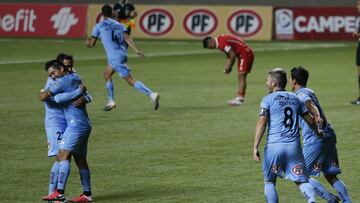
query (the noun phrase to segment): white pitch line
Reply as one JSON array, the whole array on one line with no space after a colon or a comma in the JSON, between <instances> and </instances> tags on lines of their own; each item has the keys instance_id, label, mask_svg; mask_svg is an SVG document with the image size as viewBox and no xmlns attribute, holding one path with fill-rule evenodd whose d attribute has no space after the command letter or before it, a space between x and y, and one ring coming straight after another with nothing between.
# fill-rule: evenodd
<instances>
[{"instance_id":1,"label":"white pitch line","mask_svg":"<svg viewBox=\"0 0 360 203\"><path fill-rule=\"evenodd\" d=\"M255 47L253 48L254 52L280 51L299 50L303 50L321 48L334 48L345 47L348 45L344 44L339 44L296 44L292 46L270 47ZM146 57L155 57L176 56L197 55L214 54L218 52L203 50L202 51L170 52L166 52L150 53L146 54ZM0 65L16 64L37 63L45 62L50 59L47 58L45 59L36 59L22 60L18 60L0 61ZM78 57L74 58L78 61L83 60L87 61L94 60L102 60L106 59L105 53L103 56L80 57ZM130 57L128 58L136 58L139 57L133 54L132 54L128 56Z\"/></svg>"}]
</instances>

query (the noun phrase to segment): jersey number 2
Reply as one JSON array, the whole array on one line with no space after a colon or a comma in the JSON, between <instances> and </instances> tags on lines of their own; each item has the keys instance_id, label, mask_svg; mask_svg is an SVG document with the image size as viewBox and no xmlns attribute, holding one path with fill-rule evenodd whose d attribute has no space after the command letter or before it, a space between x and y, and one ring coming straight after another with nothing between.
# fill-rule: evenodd
<instances>
[{"instance_id":1,"label":"jersey number 2","mask_svg":"<svg viewBox=\"0 0 360 203\"><path fill-rule=\"evenodd\" d=\"M284 110L284 115L285 117L283 123L286 128L291 128L293 126L293 122L294 122L292 117L293 115L293 111L291 107L286 107Z\"/></svg>"}]
</instances>

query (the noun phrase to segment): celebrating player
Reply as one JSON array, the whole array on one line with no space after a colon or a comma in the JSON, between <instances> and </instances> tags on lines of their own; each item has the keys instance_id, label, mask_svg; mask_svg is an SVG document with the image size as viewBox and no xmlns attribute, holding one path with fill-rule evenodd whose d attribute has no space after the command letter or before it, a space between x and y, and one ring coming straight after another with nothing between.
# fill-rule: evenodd
<instances>
[{"instance_id":1,"label":"celebrating player","mask_svg":"<svg viewBox=\"0 0 360 203\"><path fill-rule=\"evenodd\" d=\"M287 81L286 72L279 68L276 68L268 73L268 78L266 84L270 91L270 94L264 97L261 102L259 117L256 127L254 146L253 157L256 162L260 162L260 153L258 148L262 137L266 129L267 124L269 127L266 145L264 151L263 172L265 184L264 188L266 199L268 203L278 203L278 196L275 187L277 176L282 177L285 172L285 178L295 182L308 202L315 202L315 195L314 188L308 182L308 177L302 152L300 140L300 136L298 124L300 115L317 132L318 132L314 121L303 104L295 94L285 91Z\"/></svg>"},{"instance_id":2,"label":"celebrating player","mask_svg":"<svg viewBox=\"0 0 360 203\"><path fill-rule=\"evenodd\" d=\"M80 104L76 103L77 99L87 90L82 84L80 78L75 74L67 72L64 65L59 60L53 60L46 63L45 68L51 78L55 80L43 94L40 98L46 100L53 95L55 102L60 102L65 95L62 93L78 92L67 98L68 99L76 102L67 102L62 105L67 124L67 126L59 146L60 151L59 154L59 172L57 185L55 191L47 196L43 197L43 200L50 201L65 201L64 191L70 171L70 159L73 154L76 163L79 169L82 186L83 184L84 193L78 197L70 199L71 202L92 202L90 179L90 171L88 166L86 157L87 155L87 146L88 140L91 130L91 124L87 114L85 103Z\"/></svg>"},{"instance_id":3,"label":"celebrating player","mask_svg":"<svg viewBox=\"0 0 360 203\"><path fill-rule=\"evenodd\" d=\"M239 38L232 36L224 34L214 38L212 37L206 37L203 41L203 47L210 49L218 49L222 51L226 54L227 58L226 64L224 72L226 74L230 74L231 71L236 58L238 62L238 74L239 88L236 97L228 102L228 104L233 106L242 105L244 102L246 90L246 78L248 73L250 73L254 59L254 55L251 47L247 45L244 41Z\"/></svg>"},{"instance_id":4,"label":"celebrating player","mask_svg":"<svg viewBox=\"0 0 360 203\"><path fill-rule=\"evenodd\" d=\"M111 18L114 12L111 6L105 4L102 8L102 15L104 16L104 20L94 26L92 34L92 38L87 40L87 47L91 48L95 46L98 37L100 37L108 58L108 65L104 72L104 77L106 82L106 86L108 93L108 102L104 109L105 111L109 111L116 107L114 96L114 92L112 79L112 75L116 72L125 80L132 86L140 92L150 97L152 102L154 103L154 110L157 110L159 106L159 99L160 95L157 93L152 91L141 82L136 80L132 77L130 68L126 65L127 59L127 50L129 45L139 56L143 57L145 55L140 51L138 50L136 46L131 37L127 34L126 29L124 25L112 19Z\"/></svg>"},{"instance_id":5,"label":"celebrating player","mask_svg":"<svg viewBox=\"0 0 360 203\"><path fill-rule=\"evenodd\" d=\"M291 69L291 88L305 105L315 119L321 121L320 127L324 132L324 136L322 137L317 136L315 132L302 120L301 120L300 124L302 131L304 141L303 142L303 152L308 173L314 176L319 176L321 171L322 171L326 179L329 183L337 192L342 202L351 202L351 200L344 183L336 177L342 172L339 167L338 156L336 146L336 135L332 126L327 120L314 91L306 87L309 75L308 71L301 67L295 67ZM316 179L310 178L309 182L315 189L318 195L330 202L337 202L337 199L324 188Z\"/></svg>"}]
</instances>

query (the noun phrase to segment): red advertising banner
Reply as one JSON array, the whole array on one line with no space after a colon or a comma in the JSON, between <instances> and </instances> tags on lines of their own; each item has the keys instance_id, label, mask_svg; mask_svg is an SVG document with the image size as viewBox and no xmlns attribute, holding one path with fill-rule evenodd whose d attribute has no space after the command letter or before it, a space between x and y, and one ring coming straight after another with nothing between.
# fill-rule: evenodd
<instances>
[{"instance_id":1,"label":"red advertising banner","mask_svg":"<svg viewBox=\"0 0 360 203\"><path fill-rule=\"evenodd\" d=\"M351 33L356 30L357 25L360 19L360 15L356 8L348 7L334 7L322 8L276 8L274 11L275 39L284 40L334 40L353 40Z\"/></svg>"},{"instance_id":2,"label":"red advertising banner","mask_svg":"<svg viewBox=\"0 0 360 203\"><path fill-rule=\"evenodd\" d=\"M66 38L77 38L85 36L86 30L87 5L54 4L2 4L0 6L0 37L43 37Z\"/></svg>"}]
</instances>

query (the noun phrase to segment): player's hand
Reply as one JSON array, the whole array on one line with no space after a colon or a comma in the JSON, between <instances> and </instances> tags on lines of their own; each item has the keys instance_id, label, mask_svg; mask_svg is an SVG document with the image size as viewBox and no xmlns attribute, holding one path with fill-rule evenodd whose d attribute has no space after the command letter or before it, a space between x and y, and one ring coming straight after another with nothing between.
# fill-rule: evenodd
<instances>
[{"instance_id":1,"label":"player's hand","mask_svg":"<svg viewBox=\"0 0 360 203\"><path fill-rule=\"evenodd\" d=\"M224 71L224 75L225 73L226 75L231 73L232 70L228 68L227 67Z\"/></svg>"},{"instance_id":2,"label":"player's hand","mask_svg":"<svg viewBox=\"0 0 360 203\"><path fill-rule=\"evenodd\" d=\"M86 92L87 90L86 86L82 84L80 84L79 87L82 91L82 93Z\"/></svg>"},{"instance_id":3,"label":"player's hand","mask_svg":"<svg viewBox=\"0 0 360 203\"><path fill-rule=\"evenodd\" d=\"M136 54L140 57L144 58L145 56L145 54L144 53L140 51L136 51Z\"/></svg>"},{"instance_id":4,"label":"player's hand","mask_svg":"<svg viewBox=\"0 0 360 203\"><path fill-rule=\"evenodd\" d=\"M80 97L72 103L75 107L79 107L83 105L85 105L86 101L84 96L82 96Z\"/></svg>"},{"instance_id":5,"label":"player's hand","mask_svg":"<svg viewBox=\"0 0 360 203\"><path fill-rule=\"evenodd\" d=\"M260 157L260 153L258 149L256 148L254 148L253 155L253 159L258 163L260 163L261 159Z\"/></svg>"}]
</instances>

